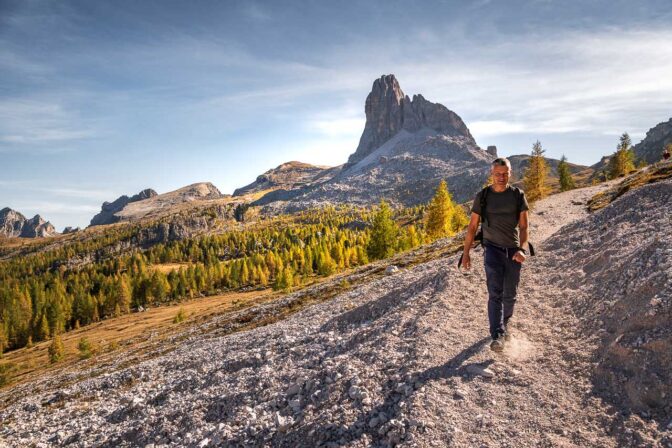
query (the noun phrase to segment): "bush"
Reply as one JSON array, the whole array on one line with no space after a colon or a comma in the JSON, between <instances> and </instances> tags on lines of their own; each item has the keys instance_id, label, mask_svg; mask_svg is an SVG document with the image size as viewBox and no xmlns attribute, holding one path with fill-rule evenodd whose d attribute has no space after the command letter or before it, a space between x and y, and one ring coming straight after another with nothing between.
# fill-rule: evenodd
<instances>
[{"instance_id":1,"label":"bush","mask_svg":"<svg viewBox=\"0 0 672 448\"><path fill-rule=\"evenodd\" d=\"M174 323L179 323L185 320L186 318L187 317L185 312L184 311L183 307L180 307L177 314L174 319L173 322Z\"/></svg>"},{"instance_id":2,"label":"bush","mask_svg":"<svg viewBox=\"0 0 672 448\"><path fill-rule=\"evenodd\" d=\"M59 361L63 358L64 354L64 347L60 335L56 334L53 338L48 350L49 355L49 359L51 363L55 363Z\"/></svg>"},{"instance_id":3,"label":"bush","mask_svg":"<svg viewBox=\"0 0 672 448\"><path fill-rule=\"evenodd\" d=\"M9 384L11 375L13 371L17 368L15 363L8 362L6 363L0 364L0 387Z\"/></svg>"},{"instance_id":4,"label":"bush","mask_svg":"<svg viewBox=\"0 0 672 448\"><path fill-rule=\"evenodd\" d=\"M78 346L80 353L80 359L87 359L91 357L94 353L94 347L86 337L82 337L79 341Z\"/></svg>"}]
</instances>

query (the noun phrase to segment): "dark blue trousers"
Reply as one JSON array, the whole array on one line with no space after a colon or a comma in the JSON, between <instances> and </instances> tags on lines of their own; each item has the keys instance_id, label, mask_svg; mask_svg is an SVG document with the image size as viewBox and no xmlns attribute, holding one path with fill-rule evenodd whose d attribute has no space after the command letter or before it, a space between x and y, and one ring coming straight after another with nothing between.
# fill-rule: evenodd
<instances>
[{"instance_id":1,"label":"dark blue trousers","mask_svg":"<svg viewBox=\"0 0 672 448\"><path fill-rule=\"evenodd\" d=\"M484 260L489 298L488 303L489 329L492 337L497 338L506 331L506 325L513 314L518 284L520 279L521 263L512 260L513 255L517 252L517 248L502 248L487 243L484 250Z\"/></svg>"}]
</instances>

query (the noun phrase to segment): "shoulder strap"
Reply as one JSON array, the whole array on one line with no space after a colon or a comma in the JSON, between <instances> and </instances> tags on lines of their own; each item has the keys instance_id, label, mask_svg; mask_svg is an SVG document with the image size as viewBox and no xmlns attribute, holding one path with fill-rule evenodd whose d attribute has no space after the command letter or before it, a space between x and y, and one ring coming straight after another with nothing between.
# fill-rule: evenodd
<instances>
[{"instance_id":1,"label":"shoulder strap","mask_svg":"<svg viewBox=\"0 0 672 448\"><path fill-rule=\"evenodd\" d=\"M488 191L489 191L489 186L487 186L481 190L480 201L481 217L482 222L487 225L487 217L485 209L486 209L487 203L486 199Z\"/></svg>"},{"instance_id":2,"label":"shoulder strap","mask_svg":"<svg viewBox=\"0 0 672 448\"><path fill-rule=\"evenodd\" d=\"M516 207L516 219L518 219L520 215L522 207L523 192L518 187L512 186L513 191L516 193L516 202L517 200Z\"/></svg>"}]
</instances>

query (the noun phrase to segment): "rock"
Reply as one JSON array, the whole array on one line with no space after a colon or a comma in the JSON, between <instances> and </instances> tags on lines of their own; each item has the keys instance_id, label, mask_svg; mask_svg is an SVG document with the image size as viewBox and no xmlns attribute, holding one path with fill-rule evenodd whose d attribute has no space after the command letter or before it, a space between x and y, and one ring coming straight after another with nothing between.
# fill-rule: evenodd
<instances>
[{"instance_id":1,"label":"rock","mask_svg":"<svg viewBox=\"0 0 672 448\"><path fill-rule=\"evenodd\" d=\"M466 392L460 389L456 389L454 392L454 397L461 400L466 398Z\"/></svg>"},{"instance_id":2,"label":"rock","mask_svg":"<svg viewBox=\"0 0 672 448\"><path fill-rule=\"evenodd\" d=\"M56 235L57 233L53 225L49 222L44 220L39 214L28 220L20 213L7 207L0 210L0 236L11 237L33 238L42 237L48 237Z\"/></svg>"},{"instance_id":3,"label":"rock","mask_svg":"<svg viewBox=\"0 0 672 448\"><path fill-rule=\"evenodd\" d=\"M68 226L66 227L65 227L62 233L64 234L75 233L80 231L81 229L78 227L74 227Z\"/></svg>"},{"instance_id":4,"label":"rock","mask_svg":"<svg viewBox=\"0 0 672 448\"><path fill-rule=\"evenodd\" d=\"M302 382L298 382L291 385L290 386L285 392L287 397L291 397L297 394L301 391L302 387Z\"/></svg>"},{"instance_id":5,"label":"rock","mask_svg":"<svg viewBox=\"0 0 672 448\"><path fill-rule=\"evenodd\" d=\"M668 121L660 123L648 130L644 139L633 147L633 151L638 159L643 159L650 164L660 161L662 157L662 152L666 145L672 142L672 117Z\"/></svg>"},{"instance_id":6,"label":"rock","mask_svg":"<svg viewBox=\"0 0 672 448\"><path fill-rule=\"evenodd\" d=\"M101 211L92 218L90 222L90 226L104 225L114 223L120 221L119 217L115 216L116 213L124 209L126 205L133 202L140 201L157 196L156 191L148 188L130 197L123 195L112 202L104 202L101 207Z\"/></svg>"},{"instance_id":7,"label":"rock","mask_svg":"<svg viewBox=\"0 0 672 448\"><path fill-rule=\"evenodd\" d=\"M463 202L473 198L487 176L493 156L480 148L459 116L442 105L430 102L421 95L414 95L412 100L402 92L394 75L387 75L375 81L365 104L366 123L358 147L345 164L332 171L329 179L288 190L282 189L271 192L252 205L264 205L259 212L263 215L274 215L342 204L361 206L376 205L383 197L393 208L428 203L441 179L446 179L455 201ZM278 191L284 194L270 199Z\"/></svg>"},{"instance_id":8,"label":"rock","mask_svg":"<svg viewBox=\"0 0 672 448\"><path fill-rule=\"evenodd\" d=\"M488 378L493 378L496 374L491 370L487 368L482 367L475 364L471 364L467 366L467 372L473 375L482 376Z\"/></svg>"},{"instance_id":9,"label":"rock","mask_svg":"<svg viewBox=\"0 0 672 448\"><path fill-rule=\"evenodd\" d=\"M402 91L395 75L383 75L373 83L372 89L366 99L365 105L366 123L357 149L349 158L347 163L351 165L361 160L390 139L402 129L412 133L424 128L429 128L453 136L463 136L473 140L469 130L459 116L442 105L429 102L421 95L414 95L412 100Z\"/></svg>"},{"instance_id":10,"label":"rock","mask_svg":"<svg viewBox=\"0 0 672 448\"><path fill-rule=\"evenodd\" d=\"M498 157L497 152L497 148L495 145L491 145L489 146L488 146L486 151L495 158L497 158Z\"/></svg>"},{"instance_id":11,"label":"rock","mask_svg":"<svg viewBox=\"0 0 672 448\"><path fill-rule=\"evenodd\" d=\"M290 190L295 190L299 191L303 188L315 185L330 179L341 167L333 167L314 165L297 161L289 161L265 172L257 177L255 181L243 187L235 189L232 196L236 197L271 189L275 191L264 196L261 200L255 201L254 205L260 205L268 203L274 200L287 200L294 196Z\"/></svg>"},{"instance_id":12,"label":"rock","mask_svg":"<svg viewBox=\"0 0 672 448\"><path fill-rule=\"evenodd\" d=\"M387 275L391 275L399 271L399 269L398 267L394 265L391 265L386 268L385 273Z\"/></svg>"},{"instance_id":13,"label":"rock","mask_svg":"<svg viewBox=\"0 0 672 448\"><path fill-rule=\"evenodd\" d=\"M281 416L278 412L275 412L274 418L276 427L277 427L279 431L284 432L292 426L294 422L292 417L289 416L285 417Z\"/></svg>"}]
</instances>

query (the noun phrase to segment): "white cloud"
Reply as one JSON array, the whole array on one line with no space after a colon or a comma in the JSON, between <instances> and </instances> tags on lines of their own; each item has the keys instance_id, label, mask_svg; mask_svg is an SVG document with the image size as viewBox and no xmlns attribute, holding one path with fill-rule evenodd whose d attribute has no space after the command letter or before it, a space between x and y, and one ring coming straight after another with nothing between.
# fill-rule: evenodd
<instances>
[{"instance_id":1,"label":"white cloud","mask_svg":"<svg viewBox=\"0 0 672 448\"><path fill-rule=\"evenodd\" d=\"M0 143L6 143L10 149L22 145L45 145L57 143L64 143L97 137L97 131L84 125L82 120L79 116L79 111L70 109L63 105L62 101L46 98L28 97L30 98L15 98L0 100ZM52 151L53 147L47 149Z\"/></svg>"},{"instance_id":2,"label":"white cloud","mask_svg":"<svg viewBox=\"0 0 672 448\"><path fill-rule=\"evenodd\" d=\"M477 121L469 123L469 128L472 133L481 136L489 136L505 134L511 134L529 132L522 123L518 123L499 120L491 120L489 121Z\"/></svg>"},{"instance_id":3,"label":"white cloud","mask_svg":"<svg viewBox=\"0 0 672 448\"><path fill-rule=\"evenodd\" d=\"M313 121L309 124L309 128L314 130L324 135L328 138L341 137L348 136L346 137L360 136L364 128L365 122L365 118L344 118L342 119L320 120Z\"/></svg>"}]
</instances>

